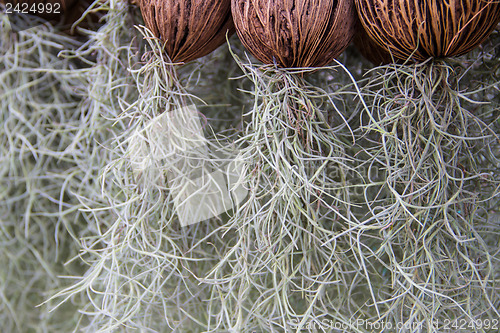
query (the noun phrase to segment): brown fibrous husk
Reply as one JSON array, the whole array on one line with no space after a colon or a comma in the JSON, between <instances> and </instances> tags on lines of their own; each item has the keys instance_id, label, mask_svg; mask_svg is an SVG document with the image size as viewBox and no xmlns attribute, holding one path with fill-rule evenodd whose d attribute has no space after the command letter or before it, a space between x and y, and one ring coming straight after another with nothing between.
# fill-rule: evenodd
<instances>
[{"instance_id":1,"label":"brown fibrous husk","mask_svg":"<svg viewBox=\"0 0 500 333\"><path fill-rule=\"evenodd\" d=\"M360 20L369 36L381 47L389 50L394 57L401 60L411 59L417 61L424 61L430 58L439 58L459 56L471 51L486 39L500 20L500 0L430 0L426 1L404 0L355 0Z\"/></svg>"},{"instance_id":2,"label":"brown fibrous husk","mask_svg":"<svg viewBox=\"0 0 500 333\"><path fill-rule=\"evenodd\" d=\"M280 67L317 67L325 65L331 62L342 53L352 39L355 29L355 10L353 0L232 0L232 12L238 34L243 44L257 59L266 64L275 64Z\"/></svg>"},{"instance_id":3,"label":"brown fibrous husk","mask_svg":"<svg viewBox=\"0 0 500 333\"><path fill-rule=\"evenodd\" d=\"M143 18L146 26L153 34L164 42L165 51L172 62L188 62L208 54L224 43L226 39L226 35L230 36L234 31L234 26L231 15L230 0L138 0Z\"/></svg>"}]
</instances>

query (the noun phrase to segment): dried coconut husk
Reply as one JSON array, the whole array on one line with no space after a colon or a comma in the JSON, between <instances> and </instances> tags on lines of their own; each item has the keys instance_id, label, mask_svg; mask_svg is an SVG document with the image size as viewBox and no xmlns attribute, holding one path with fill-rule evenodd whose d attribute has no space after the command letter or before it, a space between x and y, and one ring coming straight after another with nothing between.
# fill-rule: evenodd
<instances>
[{"instance_id":1,"label":"dried coconut husk","mask_svg":"<svg viewBox=\"0 0 500 333\"><path fill-rule=\"evenodd\" d=\"M139 0L140 9L146 26L153 34L164 42L165 51L173 62L188 62L208 54L224 43L226 39L226 35L230 36L234 31L230 8L230 0L209 1L195 0L188 1L178 0Z\"/></svg>"},{"instance_id":2,"label":"dried coconut husk","mask_svg":"<svg viewBox=\"0 0 500 333\"><path fill-rule=\"evenodd\" d=\"M494 29L500 20L500 2L496 0L452 0L448 1L438 0L421 1L399 0L356 0L356 4L361 21L370 37L383 48L388 48L395 58L402 60L413 59L417 61L424 61L430 57L439 58L459 56L469 52L485 40Z\"/></svg>"},{"instance_id":3,"label":"dried coconut husk","mask_svg":"<svg viewBox=\"0 0 500 333\"><path fill-rule=\"evenodd\" d=\"M238 35L244 45L257 59L266 64L271 64L275 63L280 67L288 68L293 67L318 67L326 65L341 54L350 42L355 30L355 15L354 2L350 0L259 0L252 1L240 0L232 0L232 11Z\"/></svg>"}]
</instances>

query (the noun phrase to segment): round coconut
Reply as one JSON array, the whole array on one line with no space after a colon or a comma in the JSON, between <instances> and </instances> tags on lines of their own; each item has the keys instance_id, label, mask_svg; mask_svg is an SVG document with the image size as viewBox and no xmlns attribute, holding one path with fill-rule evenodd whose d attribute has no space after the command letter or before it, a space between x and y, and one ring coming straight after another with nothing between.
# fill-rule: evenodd
<instances>
[{"instance_id":1,"label":"round coconut","mask_svg":"<svg viewBox=\"0 0 500 333\"><path fill-rule=\"evenodd\" d=\"M0 0L0 3L5 4L10 3L15 6L19 4L20 5L19 10L23 13L32 15L37 16L46 20L58 20L65 15L65 12L73 6L78 0ZM27 8L25 4L28 4ZM53 11L57 10L57 12Z\"/></svg>"},{"instance_id":2,"label":"round coconut","mask_svg":"<svg viewBox=\"0 0 500 333\"><path fill-rule=\"evenodd\" d=\"M154 35L162 40L165 44L165 50L171 61L176 62L188 62L208 54L224 43L227 35L231 35L235 31L231 15L230 0L139 0L140 9L147 28L152 31Z\"/></svg>"},{"instance_id":3,"label":"round coconut","mask_svg":"<svg viewBox=\"0 0 500 333\"><path fill-rule=\"evenodd\" d=\"M404 0L355 0L360 19L368 35L381 47L390 51L395 58L402 60L412 59L416 61L424 61L432 57L437 58L460 56L472 50L487 38L500 20L500 0L430 0L426 1Z\"/></svg>"},{"instance_id":4,"label":"round coconut","mask_svg":"<svg viewBox=\"0 0 500 333\"><path fill-rule=\"evenodd\" d=\"M237 32L243 44L257 59L266 64L275 64L281 67L319 67L327 64L340 55L351 41L355 30L355 8L353 0L232 0L232 11Z\"/></svg>"}]
</instances>

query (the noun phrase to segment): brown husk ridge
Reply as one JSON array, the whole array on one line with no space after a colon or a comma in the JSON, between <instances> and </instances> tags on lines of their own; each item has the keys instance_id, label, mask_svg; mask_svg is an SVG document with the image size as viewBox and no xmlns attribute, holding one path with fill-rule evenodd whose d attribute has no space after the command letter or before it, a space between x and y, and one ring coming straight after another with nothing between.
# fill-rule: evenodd
<instances>
[{"instance_id":1,"label":"brown husk ridge","mask_svg":"<svg viewBox=\"0 0 500 333\"><path fill-rule=\"evenodd\" d=\"M165 51L173 62L188 62L208 54L224 43L226 39L226 34L231 35L234 31L234 26L231 15L230 6L230 0L213 0L209 1L197 0L139 0L140 9L147 28L151 30L155 36L161 39L165 44Z\"/></svg>"},{"instance_id":2,"label":"brown husk ridge","mask_svg":"<svg viewBox=\"0 0 500 333\"><path fill-rule=\"evenodd\" d=\"M244 45L257 59L266 64L275 64L280 67L319 67L327 64L340 55L350 42L354 33L355 25L355 12L353 0L256 0L252 1L242 0L232 0L232 12L238 34Z\"/></svg>"},{"instance_id":3,"label":"brown husk ridge","mask_svg":"<svg viewBox=\"0 0 500 333\"><path fill-rule=\"evenodd\" d=\"M500 20L500 0L452 0L448 1L438 0L421 1L413 0L356 0L356 4L360 18L369 36L378 44L384 48L389 49L395 58L402 60L412 59L418 61L423 61L432 57L439 58L459 56L469 52L486 39Z\"/></svg>"}]
</instances>

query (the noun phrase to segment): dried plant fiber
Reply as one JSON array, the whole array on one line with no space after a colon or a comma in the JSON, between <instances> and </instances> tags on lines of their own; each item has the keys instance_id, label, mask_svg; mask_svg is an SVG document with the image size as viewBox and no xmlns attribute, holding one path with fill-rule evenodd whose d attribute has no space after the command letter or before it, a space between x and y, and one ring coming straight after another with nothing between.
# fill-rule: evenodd
<instances>
[{"instance_id":1,"label":"dried plant fiber","mask_svg":"<svg viewBox=\"0 0 500 333\"><path fill-rule=\"evenodd\" d=\"M438 58L460 56L472 50L487 38L500 20L500 1L496 0L389 0L356 0L356 4L361 21L369 36L378 44L391 52L395 58L405 60L410 58L417 61L424 61L430 57Z\"/></svg>"},{"instance_id":2,"label":"dried plant fiber","mask_svg":"<svg viewBox=\"0 0 500 333\"><path fill-rule=\"evenodd\" d=\"M224 43L226 39L226 33L229 37L233 33L234 29L230 8L230 0L212 0L208 1L198 0L139 0L141 12L147 28L151 30L155 36L161 39L165 44L165 51L173 62L188 62L208 54Z\"/></svg>"},{"instance_id":3,"label":"dried plant fiber","mask_svg":"<svg viewBox=\"0 0 500 333\"><path fill-rule=\"evenodd\" d=\"M279 67L318 67L326 65L341 54L350 42L355 30L355 9L353 0L232 0L232 12L238 34L243 44L257 59L266 64L276 63Z\"/></svg>"}]
</instances>

